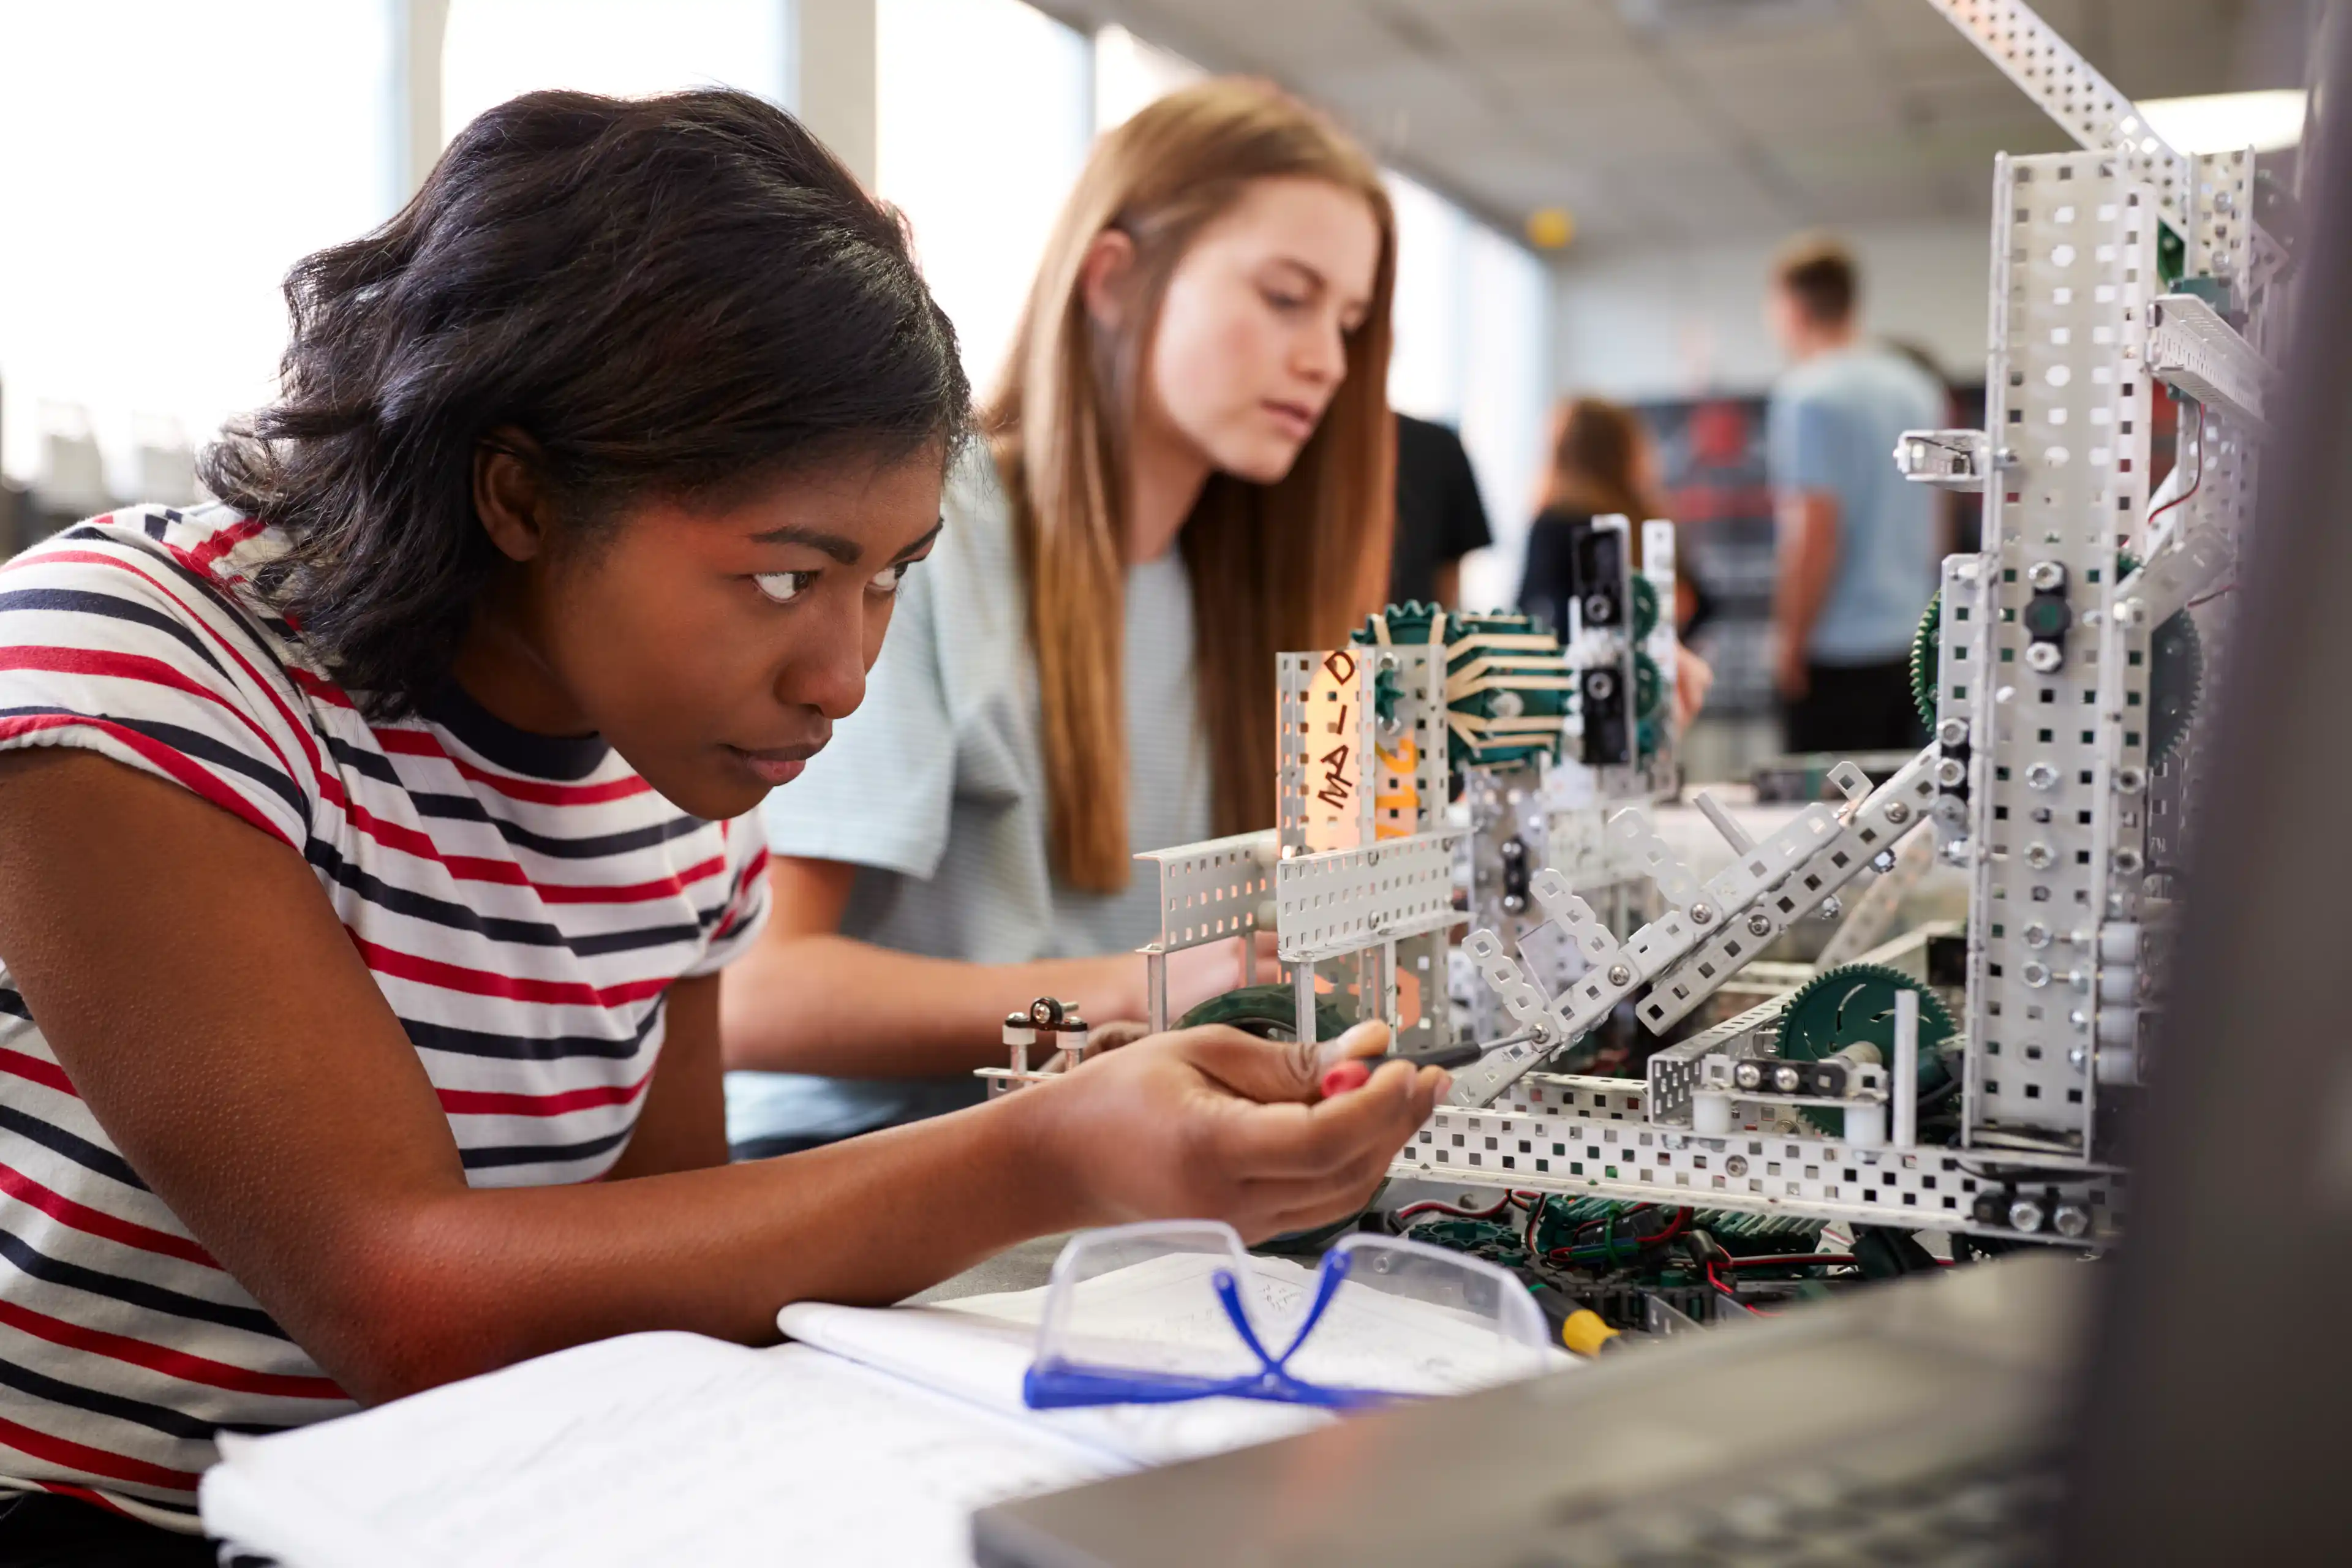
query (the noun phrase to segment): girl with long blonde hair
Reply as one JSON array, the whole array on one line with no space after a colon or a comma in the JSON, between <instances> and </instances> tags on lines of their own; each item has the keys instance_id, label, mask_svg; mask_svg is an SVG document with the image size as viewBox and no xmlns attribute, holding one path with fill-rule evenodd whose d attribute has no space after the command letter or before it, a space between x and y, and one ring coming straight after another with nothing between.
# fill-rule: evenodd
<instances>
[{"instance_id":1,"label":"girl with long blonde hair","mask_svg":"<svg viewBox=\"0 0 2352 1568\"><path fill-rule=\"evenodd\" d=\"M1328 121L1268 84L1221 79L1164 97L1100 140L1056 224L976 447L951 479L936 554L908 579L864 708L766 808L776 918L727 992L727 1058L730 1080L730 1134L740 1154L775 1154L970 1102L979 1091L971 1069L998 1060L1002 1019L1041 994L1074 1000L1098 1024L1145 1012L1142 944L1159 931L1154 879L1131 868L1135 852L1270 826L1275 809L1274 654L1335 645L1378 601L1386 579L1392 487L1391 421L1384 395L1396 247L1391 209L1372 163ZM1242 953L1223 944L1176 955L1170 988L1176 1011L1239 983Z\"/></svg>"}]
</instances>

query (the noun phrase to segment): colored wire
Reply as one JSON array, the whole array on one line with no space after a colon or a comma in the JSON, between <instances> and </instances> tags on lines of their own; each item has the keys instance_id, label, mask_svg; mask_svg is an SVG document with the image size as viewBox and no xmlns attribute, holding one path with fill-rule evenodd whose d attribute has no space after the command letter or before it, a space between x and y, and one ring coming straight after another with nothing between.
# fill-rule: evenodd
<instances>
[{"instance_id":1,"label":"colored wire","mask_svg":"<svg viewBox=\"0 0 2352 1568\"><path fill-rule=\"evenodd\" d=\"M1811 1254L1808 1255L1789 1255L1759 1256L1732 1259L1714 1265L1720 1268L1737 1269L1781 1265L1822 1265L1834 1264L1855 1265L1857 1261L1852 1255L1832 1254Z\"/></svg>"},{"instance_id":2,"label":"colored wire","mask_svg":"<svg viewBox=\"0 0 2352 1568\"><path fill-rule=\"evenodd\" d=\"M1402 1222L1422 1214L1439 1213L1453 1217L1471 1219L1491 1219L1500 1215L1512 1206L1513 1197L1508 1193L1492 1207L1483 1210L1473 1210L1434 1200L1426 1200L1409 1205L1394 1213L1393 1219Z\"/></svg>"},{"instance_id":3,"label":"colored wire","mask_svg":"<svg viewBox=\"0 0 2352 1568\"><path fill-rule=\"evenodd\" d=\"M1723 1281L1717 1273L1716 1263L1709 1259L1706 1267L1706 1278L1709 1285L1735 1305L1752 1315L1762 1317L1778 1316L1777 1312L1768 1311L1755 1307L1741 1300L1734 1289Z\"/></svg>"},{"instance_id":4,"label":"colored wire","mask_svg":"<svg viewBox=\"0 0 2352 1568\"><path fill-rule=\"evenodd\" d=\"M2205 460L2202 449L2202 435L2204 421L2204 407L2199 403L2194 443L2198 457L2198 465L2195 477L2188 488L2170 500L2148 514L2145 527L2152 531L2156 520L2166 511L2180 505L2195 494L2201 486Z\"/></svg>"}]
</instances>

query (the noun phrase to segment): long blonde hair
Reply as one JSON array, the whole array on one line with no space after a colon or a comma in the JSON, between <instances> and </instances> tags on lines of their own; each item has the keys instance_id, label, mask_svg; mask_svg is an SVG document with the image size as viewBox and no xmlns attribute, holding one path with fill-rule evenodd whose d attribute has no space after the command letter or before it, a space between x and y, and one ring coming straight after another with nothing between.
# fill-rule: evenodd
<instances>
[{"instance_id":1,"label":"long blonde hair","mask_svg":"<svg viewBox=\"0 0 2352 1568\"><path fill-rule=\"evenodd\" d=\"M1029 593L1029 628L1040 683L1052 864L1066 884L1104 892L1125 887L1129 874L1127 756L1122 671L1128 446L1150 344L1171 274L1197 235L1260 178L1314 177L1363 196L1375 216L1381 245L1369 313L1346 343L1347 372L1320 423L1283 480L1265 486L1213 473L1182 528L1179 542L1195 603L1197 709L1210 755L1215 831L1233 834L1269 825L1275 803L1275 653L1332 647L1379 601L1387 579L1393 500L1393 429L1385 395L1396 244L1393 215L1375 168L1353 142L1320 116L1271 85L1227 78L1197 84L1156 101L1098 142L1055 226L997 390L982 417L1008 499ZM1083 299L1083 263L1097 237L1115 228L1134 242L1138 331L1097 327Z\"/></svg>"}]
</instances>

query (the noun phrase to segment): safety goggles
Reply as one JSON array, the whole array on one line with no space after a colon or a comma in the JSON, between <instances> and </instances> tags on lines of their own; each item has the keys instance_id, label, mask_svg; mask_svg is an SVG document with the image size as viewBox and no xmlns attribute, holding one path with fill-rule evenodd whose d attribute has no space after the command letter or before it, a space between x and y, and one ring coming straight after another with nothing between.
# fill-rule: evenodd
<instances>
[{"instance_id":1,"label":"safety goggles","mask_svg":"<svg viewBox=\"0 0 2352 1568\"><path fill-rule=\"evenodd\" d=\"M1281 1259L1253 1260L1234 1228L1220 1222L1146 1222L1085 1233L1070 1240L1056 1261L1023 1394L1037 1408L1239 1397L1344 1410L1471 1389L1532 1374L1548 1365L1548 1338L1540 1312L1516 1277L1493 1265L1422 1243L1361 1234L1348 1237L1326 1253L1313 1272Z\"/></svg>"}]
</instances>

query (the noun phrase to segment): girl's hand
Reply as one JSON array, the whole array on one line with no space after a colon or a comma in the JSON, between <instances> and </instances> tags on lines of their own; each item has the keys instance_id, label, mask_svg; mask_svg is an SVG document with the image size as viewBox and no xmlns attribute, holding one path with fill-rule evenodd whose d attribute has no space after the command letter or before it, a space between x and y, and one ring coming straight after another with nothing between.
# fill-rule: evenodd
<instances>
[{"instance_id":1,"label":"girl's hand","mask_svg":"<svg viewBox=\"0 0 2352 1568\"><path fill-rule=\"evenodd\" d=\"M1359 1211L1378 1187L1396 1153L1427 1119L1451 1079L1440 1069L1387 1063L1361 1089L1326 1101L1318 1098L1321 1071L1344 1057L1378 1055L1389 1047L1388 1026L1375 1021L1318 1046L1267 1042L1223 1026L1171 1032L1090 1059L1058 1080L1019 1091L1049 1163L1095 1225L1155 1218L1225 1219L1249 1241L1328 1223Z\"/></svg>"}]
</instances>

